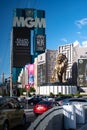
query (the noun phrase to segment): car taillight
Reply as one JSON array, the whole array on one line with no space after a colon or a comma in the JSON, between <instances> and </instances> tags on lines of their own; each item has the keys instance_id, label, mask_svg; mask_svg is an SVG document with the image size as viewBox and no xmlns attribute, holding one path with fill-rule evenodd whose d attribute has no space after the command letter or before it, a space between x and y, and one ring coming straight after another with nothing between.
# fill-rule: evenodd
<instances>
[{"instance_id":1,"label":"car taillight","mask_svg":"<svg viewBox=\"0 0 87 130\"><path fill-rule=\"evenodd\" d=\"M34 109L38 108L40 106L38 104L34 106Z\"/></svg>"},{"instance_id":2,"label":"car taillight","mask_svg":"<svg viewBox=\"0 0 87 130\"><path fill-rule=\"evenodd\" d=\"M42 106L44 110L47 110L47 105L44 105Z\"/></svg>"}]
</instances>

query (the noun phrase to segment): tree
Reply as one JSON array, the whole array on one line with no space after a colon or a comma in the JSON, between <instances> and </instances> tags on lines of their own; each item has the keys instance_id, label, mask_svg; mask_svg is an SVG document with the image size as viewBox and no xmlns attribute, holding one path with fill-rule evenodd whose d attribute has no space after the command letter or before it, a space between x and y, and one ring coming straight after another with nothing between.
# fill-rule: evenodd
<instances>
[{"instance_id":1,"label":"tree","mask_svg":"<svg viewBox=\"0 0 87 130\"><path fill-rule=\"evenodd\" d=\"M34 92L35 94L36 91L34 87L30 87L29 92Z\"/></svg>"}]
</instances>

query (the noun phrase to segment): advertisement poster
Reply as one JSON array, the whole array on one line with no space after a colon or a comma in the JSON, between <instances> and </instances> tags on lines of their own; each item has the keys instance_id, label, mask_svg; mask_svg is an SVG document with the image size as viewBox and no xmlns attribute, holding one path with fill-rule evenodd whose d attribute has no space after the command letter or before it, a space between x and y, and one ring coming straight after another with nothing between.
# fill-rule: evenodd
<instances>
[{"instance_id":1,"label":"advertisement poster","mask_svg":"<svg viewBox=\"0 0 87 130\"><path fill-rule=\"evenodd\" d=\"M31 60L30 54L31 56L30 51L30 30L27 28L18 27L14 27L13 30L13 53L12 51L13 59L12 57L13 61L13 67L21 67L25 66L25 64L29 63Z\"/></svg>"},{"instance_id":2,"label":"advertisement poster","mask_svg":"<svg viewBox=\"0 0 87 130\"><path fill-rule=\"evenodd\" d=\"M78 62L78 86L86 87L87 85L87 59L79 59Z\"/></svg>"},{"instance_id":3,"label":"advertisement poster","mask_svg":"<svg viewBox=\"0 0 87 130\"><path fill-rule=\"evenodd\" d=\"M44 51L45 51L46 47L46 36L44 35L36 35L36 41L35 39L36 43L36 50L37 52Z\"/></svg>"},{"instance_id":4,"label":"advertisement poster","mask_svg":"<svg viewBox=\"0 0 87 130\"><path fill-rule=\"evenodd\" d=\"M28 68L28 83L30 86L31 88L34 84L34 64L28 64L29 65L26 65L27 70Z\"/></svg>"}]
</instances>

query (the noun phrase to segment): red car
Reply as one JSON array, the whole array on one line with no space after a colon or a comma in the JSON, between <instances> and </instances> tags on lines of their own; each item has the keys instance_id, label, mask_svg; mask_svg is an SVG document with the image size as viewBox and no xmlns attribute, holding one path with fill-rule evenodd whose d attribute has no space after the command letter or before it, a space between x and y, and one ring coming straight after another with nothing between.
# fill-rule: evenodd
<instances>
[{"instance_id":1,"label":"red car","mask_svg":"<svg viewBox=\"0 0 87 130\"><path fill-rule=\"evenodd\" d=\"M41 101L35 105L33 109L34 112L36 116L42 114L48 110L56 106L60 106L59 105L57 102L51 101Z\"/></svg>"}]
</instances>

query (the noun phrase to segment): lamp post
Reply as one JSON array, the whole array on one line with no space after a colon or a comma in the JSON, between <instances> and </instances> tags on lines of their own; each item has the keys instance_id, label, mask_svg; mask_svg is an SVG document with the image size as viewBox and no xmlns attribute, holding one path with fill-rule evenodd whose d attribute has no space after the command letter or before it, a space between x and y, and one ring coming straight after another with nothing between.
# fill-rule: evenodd
<instances>
[{"instance_id":1,"label":"lamp post","mask_svg":"<svg viewBox=\"0 0 87 130\"><path fill-rule=\"evenodd\" d=\"M14 32L11 32L11 37L10 50L10 97L12 97L12 70L13 58L13 50L12 37L12 33Z\"/></svg>"},{"instance_id":2,"label":"lamp post","mask_svg":"<svg viewBox=\"0 0 87 130\"><path fill-rule=\"evenodd\" d=\"M11 72L10 79L10 97L12 97L12 74Z\"/></svg>"},{"instance_id":3,"label":"lamp post","mask_svg":"<svg viewBox=\"0 0 87 130\"><path fill-rule=\"evenodd\" d=\"M27 99L28 97L28 92L30 88L30 86L29 85L25 85L27 94ZM28 98L27 100L27 110L28 108Z\"/></svg>"}]
</instances>

